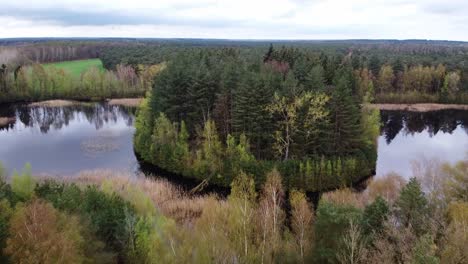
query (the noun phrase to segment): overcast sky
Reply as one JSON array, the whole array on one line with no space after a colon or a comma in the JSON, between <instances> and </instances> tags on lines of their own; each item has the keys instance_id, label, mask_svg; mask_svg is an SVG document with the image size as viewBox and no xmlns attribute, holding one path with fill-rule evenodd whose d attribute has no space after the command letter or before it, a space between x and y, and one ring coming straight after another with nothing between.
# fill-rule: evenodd
<instances>
[{"instance_id":1,"label":"overcast sky","mask_svg":"<svg viewBox=\"0 0 468 264\"><path fill-rule=\"evenodd\" d=\"M0 6L0 38L23 37L151 37L257 39L342 39L359 38L380 39L384 38L399 39L427 39L468 40L468 0L300 0L120 0L19 0L4 2Z\"/></svg>"}]
</instances>

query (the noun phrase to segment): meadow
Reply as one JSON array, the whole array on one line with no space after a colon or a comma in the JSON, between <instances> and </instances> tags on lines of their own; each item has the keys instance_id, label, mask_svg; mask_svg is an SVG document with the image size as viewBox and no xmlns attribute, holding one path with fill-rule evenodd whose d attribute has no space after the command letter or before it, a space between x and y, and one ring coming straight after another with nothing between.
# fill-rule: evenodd
<instances>
[{"instance_id":1,"label":"meadow","mask_svg":"<svg viewBox=\"0 0 468 264\"><path fill-rule=\"evenodd\" d=\"M67 73L71 74L74 78L79 78L81 75L83 73L90 69L90 68L95 67L100 71L104 71L104 68L101 60L99 59L85 59L83 60L79 60L67 61L43 64L46 70L47 69L54 67L58 69L62 69Z\"/></svg>"}]
</instances>

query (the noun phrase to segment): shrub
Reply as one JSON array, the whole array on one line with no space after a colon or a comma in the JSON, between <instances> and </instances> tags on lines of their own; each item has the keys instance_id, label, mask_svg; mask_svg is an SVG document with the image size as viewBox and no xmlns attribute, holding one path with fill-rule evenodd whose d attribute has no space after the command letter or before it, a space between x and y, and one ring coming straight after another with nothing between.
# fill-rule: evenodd
<instances>
[{"instance_id":1,"label":"shrub","mask_svg":"<svg viewBox=\"0 0 468 264\"><path fill-rule=\"evenodd\" d=\"M34 192L35 185L35 181L32 176L31 171L31 166L28 162L23 169L22 173L18 174L16 171L13 173L12 180L11 184L13 192L22 200L24 201L30 199Z\"/></svg>"}]
</instances>

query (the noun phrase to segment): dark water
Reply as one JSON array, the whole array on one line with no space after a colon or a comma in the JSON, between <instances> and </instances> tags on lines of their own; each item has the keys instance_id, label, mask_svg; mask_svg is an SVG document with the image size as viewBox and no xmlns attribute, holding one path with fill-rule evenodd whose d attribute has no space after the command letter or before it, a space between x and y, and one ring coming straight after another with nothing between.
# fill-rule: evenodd
<instances>
[{"instance_id":1,"label":"dark water","mask_svg":"<svg viewBox=\"0 0 468 264\"><path fill-rule=\"evenodd\" d=\"M377 176L381 176L393 171L407 178L412 177L412 167L411 162L415 160L428 159L439 159L439 160L453 163L462 159L468 155L468 111L456 110L442 110L422 113L399 111L381 111L381 134L378 140L378 156L376 172Z\"/></svg>"},{"instance_id":2,"label":"dark water","mask_svg":"<svg viewBox=\"0 0 468 264\"><path fill-rule=\"evenodd\" d=\"M16 116L16 122L6 127L0 127L0 160L7 168L10 173L15 169L20 170L26 162L31 163L34 173L69 175L83 170L100 169L108 169L132 172L138 171L140 167L133 152L132 141L134 130L133 125L135 108L129 108L104 104L90 104L86 105L53 108L49 107L31 107L20 106L0 107L0 116ZM382 120L381 135L378 140L377 177L393 171L407 178L412 176L411 161L422 158L438 158L443 161L455 162L465 157L468 151L468 111L445 110L425 113L419 113L396 111L381 111Z\"/></svg>"},{"instance_id":3,"label":"dark water","mask_svg":"<svg viewBox=\"0 0 468 264\"><path fill-rule=\"evenodd\" d=\"M5 127L0 127L0 160L11 174L14 169L20 170L27 161L31 164L34 173L42 173L68 175L76 173L82 170L95 169L109 169L134 172L138 166L133 150L132 143L134 115L135 109L94 103L87 105L60 107L33 107L19 106L1 107L0 116L16 116L16 123Z\"/></svg>"}]
</instances>

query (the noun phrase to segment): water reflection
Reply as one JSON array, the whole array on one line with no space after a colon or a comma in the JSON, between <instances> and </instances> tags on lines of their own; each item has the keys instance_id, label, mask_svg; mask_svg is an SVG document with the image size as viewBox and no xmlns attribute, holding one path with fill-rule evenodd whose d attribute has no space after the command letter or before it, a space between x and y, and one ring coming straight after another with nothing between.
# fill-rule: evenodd
<instances>
[{"instance_id":1,"label":"water reflection","mask_svg":"<svg viewBox=\"0 0 468 264\"><path fill-rule=\"evenodd\" d=\"M468 150L468 111L456 110L444 110L421 113L402 111L381 111L381 135L379 138L377 168L377 176L386 174L393 171L407 178L412 177L412 171L411 162L423 157L430 158L436 158L444 161L455 162L464 158Z\"/></svg>"},{"instance_id":2,"label":"water reflection","mask_svg":"<svg viewBox=\"0 0 468 264\"><path fill-rule=\"evenodd\" d=\"M385 138L387 144L390 144L400 131L406 135L412 135L426 131L430 137L438 134L439 132L452 134L459 126L468 134L468 112L461 110L443 110L439 111L435 111L419 113L420 112L394 111L381 111L381 133Z\"/></svg>"},{"instance_id":3,"label":"water reflection","mask_svg":"<svg viewBox=\"0 0 468 264\"><path fill-rule=\"evenodd\" d=\"M134 131L133 127L135 108L116 106L105 104L92 103L61 107L30 107L23 105L11 106L0 108L0 116L16 116L16 122L0 128L0 159L7 167L10 173L13 169L20 169L26 162L30 162L35 173L71 174L82 170L103 168L132 170L136 166L136 160L133 153L132 138Z\"/></svg>"},{"instance_id":4,"label":"water reflection","mask_svg":"<svg viewBox=\"0 0 468 264\"><path fill-rule=\"evenodd\" d=\"M135 108L131 108L112 105L95 103L87 104L83 103L75 106L57 107L30 107L26 105L20 106L8 106L3 108L0 112L0 116L5 116L9 117L14 116L26 127L39 127L42 133L48 133L51 128L58 130L62 129L65 126L67 126L78 118L85 118L89 123L94 125L97 130L101 128L108 123L117 123L119 118L123 119L128 126L133 126ZM7 130L14 129L16 123L12 123L7 126L0 127L0 130ZM76 121L81 122L81 120Z\"/></svg>"}]
</instances>

